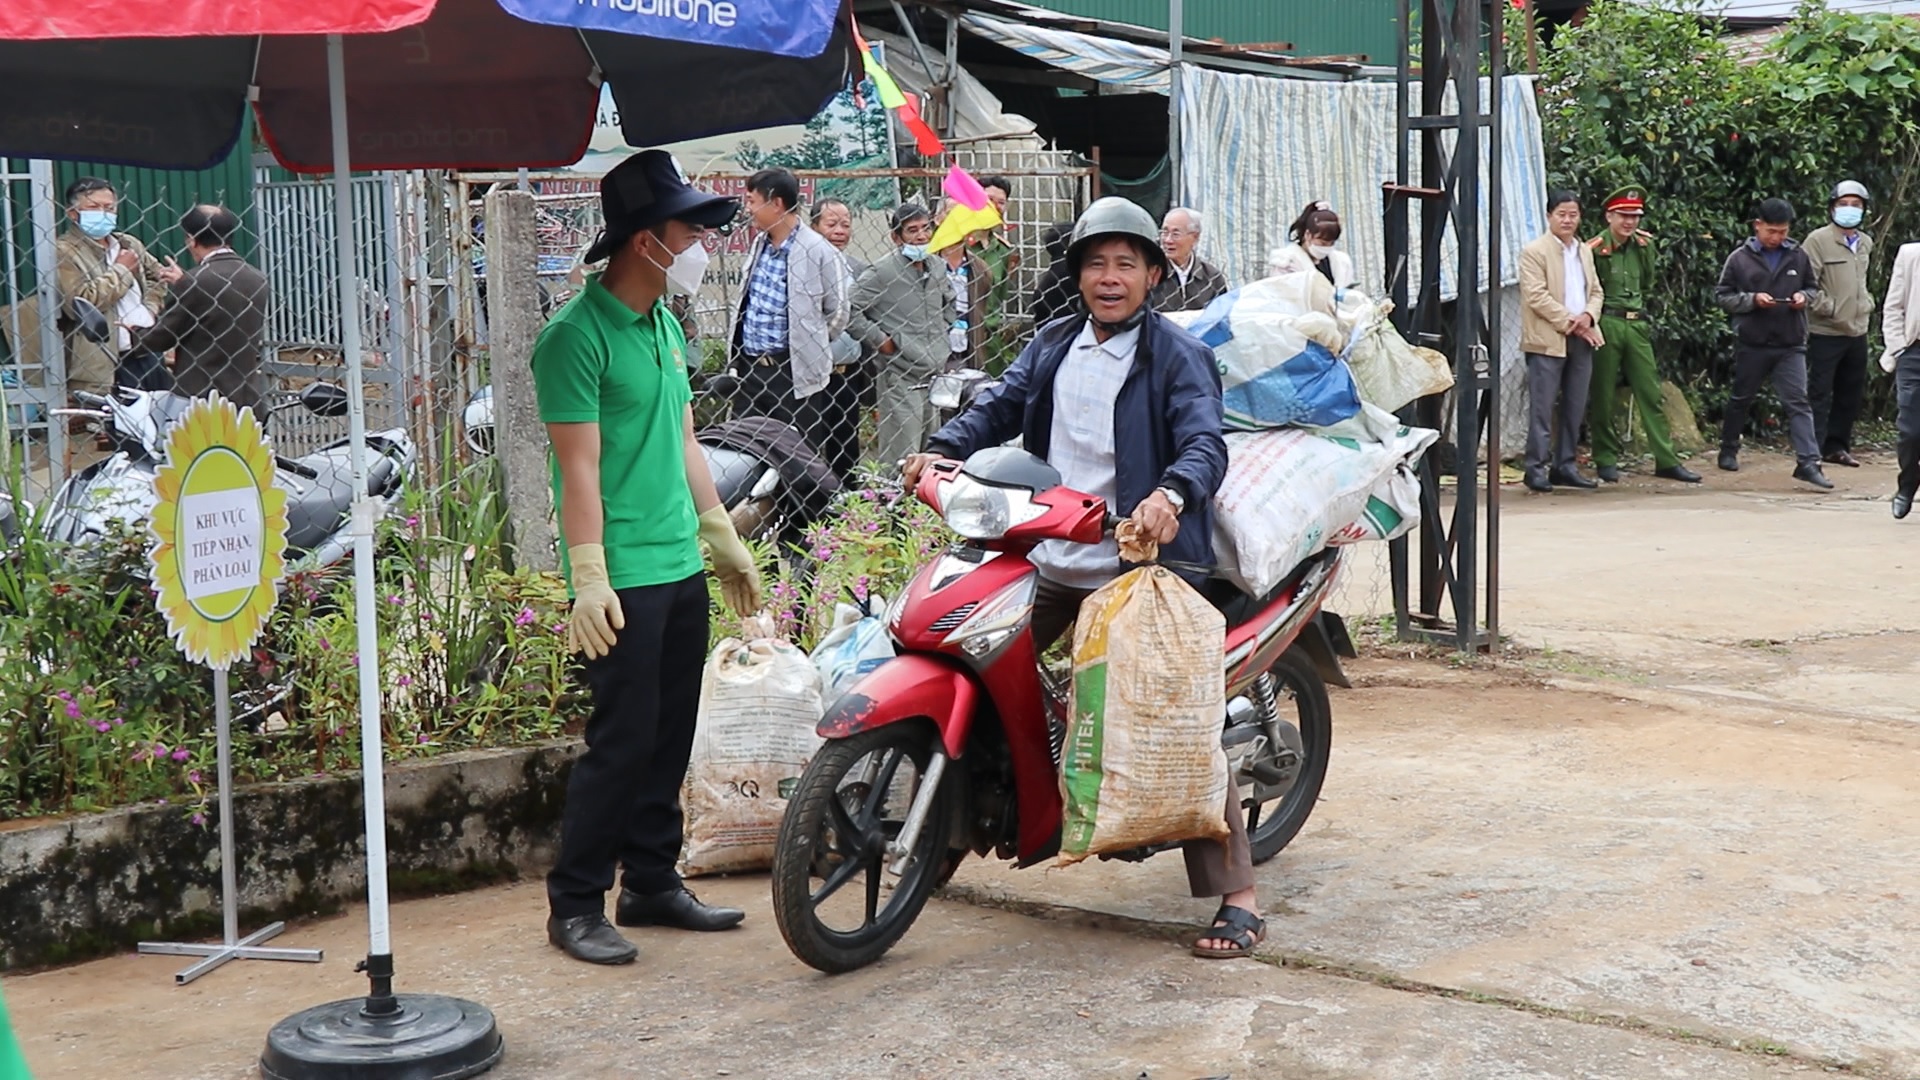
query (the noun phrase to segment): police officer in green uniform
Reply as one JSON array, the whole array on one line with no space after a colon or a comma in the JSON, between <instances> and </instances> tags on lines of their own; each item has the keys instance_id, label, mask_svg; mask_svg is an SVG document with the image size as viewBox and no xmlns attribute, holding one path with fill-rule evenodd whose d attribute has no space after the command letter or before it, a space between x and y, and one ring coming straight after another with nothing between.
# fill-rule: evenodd
<instances>
[{"instance_id":1,"label":"police officer in green uniform","mask_svg":"<svg viewBox=\"0 0 1920 1080\"><path fill-rule=\"evenodd\" d=\"M1638 228L1644 214L1644 196L1638 187L1618 189L1604 203L1608 231L1588 242L1605 296L1600 323L1604 343L1594 354L1588 420L1594 461L1600 480L1617 483L1620 474L1618 464L1623 441L1615 425L1616 394L1623 373L1634 396L1659 477L1690 483L1700 483L1701 477L1686 467L1675 450L1664 411L1662 390L1646 320L1646 300L1655 283L1652 239Z\"/></svg>"}]
</instances>

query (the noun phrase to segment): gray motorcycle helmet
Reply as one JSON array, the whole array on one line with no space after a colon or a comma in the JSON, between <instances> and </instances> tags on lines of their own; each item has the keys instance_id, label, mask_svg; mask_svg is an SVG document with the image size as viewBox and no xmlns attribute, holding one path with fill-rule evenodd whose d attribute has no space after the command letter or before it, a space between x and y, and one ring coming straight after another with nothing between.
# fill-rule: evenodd
<instances>
[{"instance_id":1,"label":"gray motorcycle helmet","mask_svg":"<svg viewBox=\"0 0 1920 1080\"><path fill-rule=\"evenodd\" d=\"M1094 201L1081 215L1074 225L1066 254L1068 269L1076 279L1079 275L1082 259L1091 242L1102 237L1120 235L1138 237L1143 241L1152 264L1159 268L1163 276L1169 271L1168 261L1159 244L1159 228L1150 214L1137 204L1118 196L1107 196Z\"/></svg>"},{"instance_id":2,"label":"gray motorcycle helmet","mask_svg":"<svg viewBox=\"0 0 1920 1080\"><path fill-rule=\"evenodd\" d=\"M1836 203L1843 197L1850 195L1861 199L1863 203L1871 204L1871 197L1869 191L1862 183L1852 180L1844 180L1835 186L1829 200L1829 205Z\"/></svg>"}]
</instances>

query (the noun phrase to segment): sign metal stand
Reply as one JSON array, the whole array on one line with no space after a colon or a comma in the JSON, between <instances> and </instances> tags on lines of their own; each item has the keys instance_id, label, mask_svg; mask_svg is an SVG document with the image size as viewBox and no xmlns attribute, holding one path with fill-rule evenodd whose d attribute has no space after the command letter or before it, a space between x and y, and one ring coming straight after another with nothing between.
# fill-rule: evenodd
<instances>
[{"instance_id":1,"label":"sign metal stand","mask_svg":"<svg viewBox=\"0 0 1920 1080\"><path fill-rule=\"evenodd\" d=\"M140 942L140 954L202 957L175 975L176 985L185 985L235 959L320 962L322 950L266 947L261 944L283 933L285 923L276 921L244 937L239 936L231 755L230 664L246 655L273 607L275 585L282 572L286 524L285 493L273 486L274 457L254 417L216 394L194 405L169 433L166 462L155 481L159 499L150 525L156 541L149 558L160 606L183 654L212 668L214 680L223 934L219 943Z\"/></svg>"}]
</instances>

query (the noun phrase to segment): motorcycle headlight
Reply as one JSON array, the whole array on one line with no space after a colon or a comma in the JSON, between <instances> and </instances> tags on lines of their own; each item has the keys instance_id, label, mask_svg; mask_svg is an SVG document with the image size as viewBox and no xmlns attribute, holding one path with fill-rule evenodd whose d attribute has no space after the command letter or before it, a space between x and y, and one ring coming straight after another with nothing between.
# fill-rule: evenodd
<instances>
[{"instance_id":1,"label":"motorcycle headlight","mask_svg":"<svg viewBox=\"0 0 1920 1080\"><path fill-rule=\"evenodd\" d=\"M955 478L943 501L945 522L958 534L969 539L985 540L1001 538L1013 522L1012 508L1007 489L987 485L962 474Z\"/></svg>"},{"instance_id":2,"label":"motorcycle headlight","mask_svg":"<svg viewBox=\"0 0 1920 1080\"><path fill-rule=\"evenodd\" d=\"M1036 586L1036 576L1030 574L1004 588L984 602L945 639L945 644L957 644L972 656L979 657L987 655L999 649L1015 636L1031 616Z\"/></svg>"}]
</instances>

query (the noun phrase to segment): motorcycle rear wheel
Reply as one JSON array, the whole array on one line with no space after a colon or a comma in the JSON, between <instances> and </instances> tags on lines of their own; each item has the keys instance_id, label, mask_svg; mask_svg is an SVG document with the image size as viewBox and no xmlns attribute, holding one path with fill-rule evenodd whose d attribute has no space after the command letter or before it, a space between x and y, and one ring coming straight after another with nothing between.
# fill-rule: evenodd
<instances>
[{"instance_id":1,"label":"motorcycle rear wheel","mask_svg":"<svg viewBox=\"0 0 1920 1080\"><path fill-rule=\"evenodd\" d=\"M1243 797L1252 861L1257 865L1270 860L1292 841L1311 815L1325 780L1331 753L1331 708L1326 686L1311 658L1298 645L1284 653L1269 671L1275 685L1277 723L1297 729L1303 750L1297 773L1284 791L1271 791L1256 783L1252 797Z\"/></svg>"},{"instance_id":2,"label":"motorcycle rear wheel","mask_svg":"<svg viewBox=\"0 0 1920 1080\"><path fill-rule=\"evenodd\" d=\"M930 723L904 721L827 743L811 760L791 798L777 838L771 876L774 914L780 931L796 958L829 975L855 970L877 960L910 928L945 869L955 786L943 777L913 848L904 875L892 875L885 846L899 835L911 804L940 740ZM838 897L834 911L846 910L841 889L858 881L864 885L864 907L856 924L843 930L823 908Z\"/></svg>"}]
</instances>

